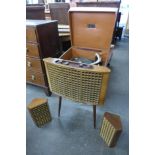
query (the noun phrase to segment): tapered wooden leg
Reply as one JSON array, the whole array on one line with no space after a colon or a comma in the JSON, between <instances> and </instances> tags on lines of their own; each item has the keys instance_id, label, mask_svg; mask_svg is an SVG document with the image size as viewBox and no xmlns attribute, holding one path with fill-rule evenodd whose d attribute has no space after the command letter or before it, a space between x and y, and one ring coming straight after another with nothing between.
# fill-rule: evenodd
<instances>
[{"instance_id":1,"label":"tapered wooden leg","mask_svg":"<svg viewBox=\"0 0 155 155\"><path fill-rule=\"evenodd\" d=\"M94 124L94 128L96 128L96 105L93 105L93 116Z\"/></svg>"},{"instance_id":2,"label":"tapered wooden leg","mask_svg":"<svg viewBox=\"0 0 155 155\"><path fill-rule=\"evenodd\" d=\"M47 96L51 96L52 94L52 92L48 89L50 88L45 88L45 93Z\"/></svg>"},{"instance_id":3,"label":"tapered wooden leg","mask_svg":"<svg viewBox=\"0 0 155 155\"><path fill-rule=\"evenodd\" d=\"M62 98L63 97L59 96L59 103L58 114L59 118L60 117L61 105Z\"/></svg>"}]
</instances>

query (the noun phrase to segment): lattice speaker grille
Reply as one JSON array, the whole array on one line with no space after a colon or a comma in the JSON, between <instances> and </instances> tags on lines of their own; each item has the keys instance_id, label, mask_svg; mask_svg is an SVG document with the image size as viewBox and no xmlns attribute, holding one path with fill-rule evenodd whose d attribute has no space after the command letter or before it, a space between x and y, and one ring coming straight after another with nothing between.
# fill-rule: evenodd
<instances>
[{"instance_id":1,"label":"lattice speaker grille","mask_svg":"<svg viewBox=\"0 0 155 155\"><path fill-rule=\"evenodd\" d=\"M105 118L104 118L102 126L100 133L101 137L104 139L108 146L110 146L112 142L114 136L116 132L115 128L114 128L110 122L107 122L109 121Z\"/></svg>"},{"instance_id":2,"label":"lattice speaker grille","mask_svg":"<svg viewBox=\"0 0 155 155\"><path fill-rule=\"evenodd\" d=\"M46 70L50 91L55 93L66 98L82 103L87 103L92 105L103 104L104 102L107 89L107 87L110 71L111 70L106 67L102 66L91 65L87 68L88 67L80 67L81 63L77 64L71 61L67 62L66 60L64 64L60 63L56 63L62 59L52 58L43 58Z\"/></svg>"},{"instance_id":3,"label":"lattice speaker grille","mask_svg":"<svg viewBox=\"0 0 155 155\"><path fill-rule=\"evenodd\" d=\"M47 123L51 121L51 115L49 110L48 105L47 103L44 103L40 105L36 105L36 106L32 108L28 107L29 111L34 122L38 127L40 127Z\"/></svg>"},{"instance_id":4,"label":"lattice speaker grille","mask_svg":"<svg viewBox=\"0 0 155 155\"><path fill-rule=\"evenodd\" d=\"M47 63L48 81L49 79L50 87L51 91L70 99L74 100L78 102L94 104L98 104L99 100L100 92L102 83L103 75L102 73L94 72L90 70L89 71L72 68L49 63Z\"/></svg>"}]
</instances>

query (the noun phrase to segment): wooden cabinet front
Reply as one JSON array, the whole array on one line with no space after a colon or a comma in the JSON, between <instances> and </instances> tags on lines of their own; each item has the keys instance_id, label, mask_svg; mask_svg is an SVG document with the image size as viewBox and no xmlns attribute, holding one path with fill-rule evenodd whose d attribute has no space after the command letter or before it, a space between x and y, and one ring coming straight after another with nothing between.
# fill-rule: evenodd
<instances>
[{"instance_id":1,"label":"wooden cabinet front","mask_svg":"<svg viewBox=\"0 0 155 155\"><path fill-rule=\"evenodd\" d=\"M34 57L39 58L40 57L39 54L39 45L38 44L28 43L26 45L26 55L30 57Z\"/></svg>"},{"instance_id":2,"label":"wooden cabinet front","mask_svg":"<svg viewBox=\"0 0 155 155\"><path fill-rule=\"evenodd\" d=\"M26 62L26 68L40 72L42 72L41 60L39 59L27 57Z\"/></svg>"},{"instance_id":3,"label":"wooden cabinet front","mask_svg":"<svg viewBox=\"0 0 155 155\"><path fill-rule=\"evenodd\" d=\"M27 27L29 28L26 28L26 41L31 42L37 42L36 31L36 29L31 27Z\"/></svg>"},{"instance_id":4,"label":"wooden cabinet front","mask_svg":"<svg viewBox=\"0 0 155 155\"><path fill-rule=\"evenodd\" d=\"M45 92L47 96L51 95L51 94L47 80L47 76L45 70L44 64L42 59L46 57L55 57L57 54L59 50L58 34L58 30L57 21L36 20L27 20L26 23L26 70L27 74L26 77L27 83L42 87L43 88L45 89Z\"/></svg>"},{"instance_id":5,"label":"wooden cabinet front","mask_svg":"<svg viewBox=\"0 0 155 155\"><path fill-rule=\"evenodd\" d=\"M45 83L44 78L42 73L36 72L33 70L27 70L27 76L26 77L28 82L29 80L29 83L35 84L39 86L43 86L41 87L45 86Z\"/></svg>"}]
</instances>

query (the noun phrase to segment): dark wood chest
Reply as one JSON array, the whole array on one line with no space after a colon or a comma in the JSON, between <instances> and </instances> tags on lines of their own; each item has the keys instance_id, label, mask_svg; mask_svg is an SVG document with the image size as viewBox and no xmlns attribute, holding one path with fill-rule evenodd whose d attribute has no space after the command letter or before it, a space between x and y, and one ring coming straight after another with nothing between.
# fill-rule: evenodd
<instances>
[{"instance_id":1,"label":"dark wood chest","mask_svg":"<svg viewBox=\"0 0 155 155\"><path fill-rule=\"evenodd\" d=\"M58 28L57 21L36 20L35 20L27 20L26 23L26 74L26 79L27 83L31 84L44 88L47 95L50 95L49 87L48 85L47 78L44 66L42 59L48 57L58 57L60 56L59 43Z\"/></svg>"}]
</instances>

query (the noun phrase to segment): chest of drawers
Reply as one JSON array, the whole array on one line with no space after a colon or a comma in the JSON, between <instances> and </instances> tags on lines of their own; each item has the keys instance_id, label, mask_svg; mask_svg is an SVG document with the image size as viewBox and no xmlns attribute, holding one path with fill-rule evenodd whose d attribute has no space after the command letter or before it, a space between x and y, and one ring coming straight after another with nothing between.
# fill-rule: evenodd
<instances>
[{"instance_id":1,"label":"chest of drawers","mask_svg":"<svg viewBox=\"0 0 155 155\"><path fill-rule=\"evenodd\" d=\"M59 57L61 54L59 48L59 43L58 28L57 21L36 20L27 20L26 23L26 82L29 84L31 84L44 88L45 90L46 95L50 96L51 94L49 90L48 81L47 83L47 78L44 66L42 59L48 57Z\"/></svg>"}]
</instances>

